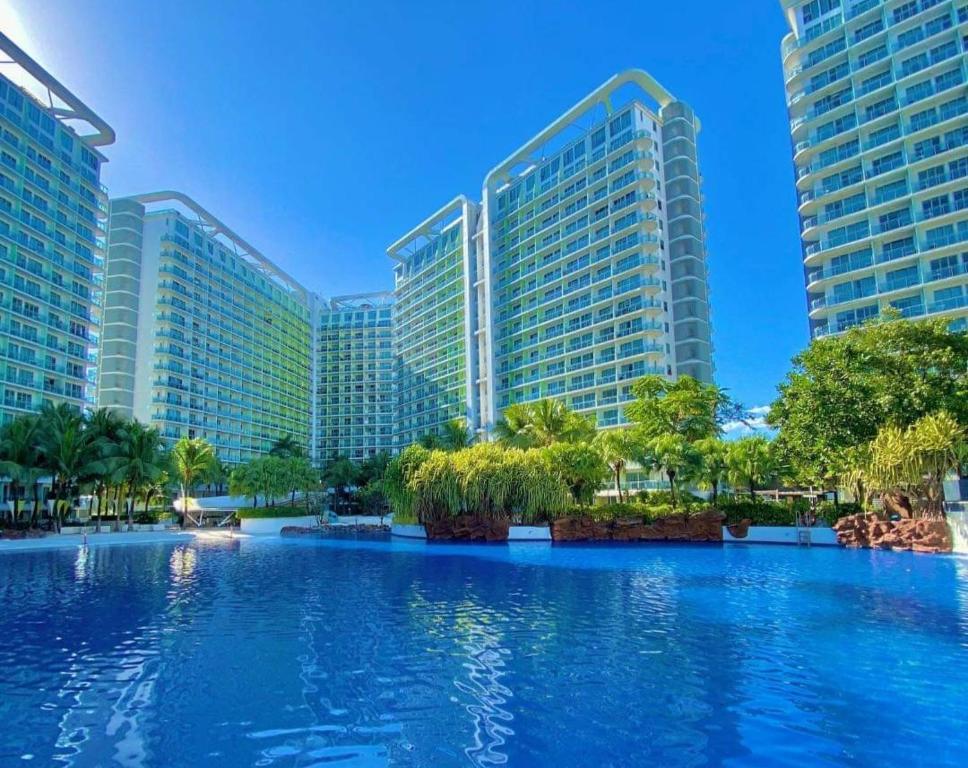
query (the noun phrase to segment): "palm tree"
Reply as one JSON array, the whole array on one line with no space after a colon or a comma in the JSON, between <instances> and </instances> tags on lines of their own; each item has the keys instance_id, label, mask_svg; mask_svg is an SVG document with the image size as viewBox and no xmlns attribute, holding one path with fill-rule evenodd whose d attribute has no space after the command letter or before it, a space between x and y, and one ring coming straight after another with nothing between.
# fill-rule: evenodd
<instances>
[{"instance_id":1,"label":"palm tree","mask_svg":"<svg viewBox=\"0 0 968 768\"><path fill-rule=\"evenodd\" d=\"M55 530L60 530L64 508L70 492L80 482L107 473L109 469L104 457L105 446L103 438L86 429L84 419L76 411L66 404L55 406L48 404L42 408L40 415L39 455L42 463L52 474L55 503L54 516Z\"/></svg>"},{"instance_id":2,"label":"palm tree","mask_svg":"<svg viewBox=\"0 0 968 768\"><path fill-rule=\"evenodd\" d=\"M124 479L130 499L125 501L129 531L133 524L133 509L136 496L147 486L157 481L165 471L165 462L162 452L162 443L160 434L157 429L148 427L135 420L128 424L123 431L118 448L118 471Z\"/></svg>"},{"instance_id":3,"label":"palm tree","mask_svg":"<svg viewBox=\"0 0 968 768\"><path fill-rule=\"evenodd\" d=\"M97 499L98 507L96 522L96 532L100 532L102 519L105 509L106 497L110 495L111 489L116 473L118 445L126 422L113 410L106 408L99 408L88 416L86 428L96 436L102 438L102 444L105 460L109 471L94 479L93 486L94 495Z\"/></svg>"},{"instance_id":4,"label":"palm tree","mask_svg":"<svg viewBox=\"0 0 968 768\"><path fill-rule=\"evenodd\" d=\"M427 433L418 438L417 444L428 450L438 450L443 448L443 443L439 435L432 433ZM332 460L335 461L341 457L336 457Z\"/></svg>"},{"instance_id":5,"label":"palm tree","mask_svg":"<svg viewBox=\"0 0 968 768\"><path fill-rule=\"evenodd\" d=\"M269 455L281 458L306 458L306 453L305 448L297 442L291 434L287 434L274 442L269 451Z\"/></svg>"},{"instance_id":6,"label":"palm tree","mask_svg":"<svg viewBox=\"0 0 968 768\"><path fill-rule=\"evenodd\" d=\"M756 486L764 483L776 472L777 463L771 442L761 435L755 435L741 438L729 444L726 455L729 480L735 486L747 485L751 499L756 499L755 492Z\"/></svg>"},{"instance_id":7,"label":"palm tree","mask_svg":"<svg viewBox=\"0 0 968 768\"><path fill-rule=\"evenodd\" d=\"M322 474L322 479L325 486L333 488L335 499L339 501L344 501L346 496L346 489L350 486L355 485L359 476L359 469L350 459L344 456L338 456L326 465Z\"/></svg>"},{"instance_id":8,"label":"palm tree","mask_svg":"<svg viewBox=\"0 0 968 768\"><path fill-rule=\"evenodd\" d=\"M552 398L545 398L529 404L513 404L507 408L495 426L495 433L500 441L512 447L526 448L547 446L559 442L579 442L591 440L594 436L595 428L591 421L568 408L562 401Z\"/></svg>"},{"instance_id":9,"label":"palm tree","mask_svg":"<svg viewBox=\"0 0 968 768\"><path fill-rule=\"evenodd\" d=\"M449 421L444 424L440 441L444 449L450 451L457 451L470 447L474 441L474 437L473 433L468 426L466 420L462 418L457 418Z\"/></svg>"},{"instance_id":10,"label":"palm tree","mask_svg":"<svg viewBox=\"0 0 968 768\"><path fill-rule=\"evenodd\" d=\"M214 449L208 442L201 438L186 438L182 437L176 444L172 450L171 455L172 466L179 481L182 501L182 513L191 520L187 510L187 498L197 482L210 468L215 459ZM199 526L200 521L192 520Z\"/></svg>"},{"instance_id":11,"label":"palm tree","mask_svg":"<svg viewBox=\"0 0 968 768\"><path fill-rule=\"evenodd\" d=\"M704 438L696 442L694 446L699 455L699 462L694 477L699 487L712 489L712 503L715 507L718 500L718 492L720 484L727 478L729 468L727 461L727 445L722 441L716 438Z\"/></svg>"},{"instance_id":12,"label":"palm tree","mask_svg":"<svg viewBox=\"0 0 968 768\"><path fill-rule=\"evenodd\" d=\"M670 484L671 503L675 508L677 501L675 480L677 476L689 474L698 464L698 454L691 444L679 434L671 433L659 436L650 442L649 449L653 465L666 474Z\"/></svg>"},{"instance_id":13,"label":"palm tree","mask_svg":"<svg viewBox=\"0 0 968 768\"><path fill-rule=\"evenodd\" d=\"M622 474L633 453L630 435L625 429L613 429L600 432L596 437L594 441L603 458L613 473L616 491L619 503L623 502L623 494L621 484Z\"/></svg>"},{"instance_id":14,"label":"palm tree","mask_svg":"<svg viewBox=\"0 0 968 768\"><path fill-rule=\"evenodd\" d=\"M221 496L224 487L230 477L232 470L231 466L217 459L212 464L210 470L204 479L205 482L214 487L217 496Z\"/></svg>"},{"instance_id":15,"label":"palm tree","mask_svg":"<svg viewBox=\"0 0 968 768\"><path fill-rule=\"evenodd\" d=\"M37 445L40 425L37 417L30 415L17 418L0 428L0 472L10 477L10 488L13 506L12 513L12 523L17 524L19 516L19 506L22 494L27 486L35 484L44 473L38 466Z\"/></svg>"}]
</instances>

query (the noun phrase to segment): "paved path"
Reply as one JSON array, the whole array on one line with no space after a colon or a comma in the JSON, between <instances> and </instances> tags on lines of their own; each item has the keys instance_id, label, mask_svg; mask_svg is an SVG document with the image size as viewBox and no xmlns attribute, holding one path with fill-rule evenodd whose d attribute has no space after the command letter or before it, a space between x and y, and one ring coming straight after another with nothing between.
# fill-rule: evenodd
<instances>
[{"instance_id":1,"label":"paved path","mask_svg":"<svg viewBox=\"0 0 968 768\"><path fill-rule=\"evenodd\" d=\"M184 531L174 530L146 532L103 532L99 534L87 534L87 546L96 546L143 543L162 543L176 541L190 541L196 538L213 540L213 539L248 538L245 534L223 530L217 531L204 529L197 531L190 530ZM79 534L60 534L31 539L0 539L0 553L23 551L76 548L84 543L84 537Z\"/></svg>"}]
</instances>

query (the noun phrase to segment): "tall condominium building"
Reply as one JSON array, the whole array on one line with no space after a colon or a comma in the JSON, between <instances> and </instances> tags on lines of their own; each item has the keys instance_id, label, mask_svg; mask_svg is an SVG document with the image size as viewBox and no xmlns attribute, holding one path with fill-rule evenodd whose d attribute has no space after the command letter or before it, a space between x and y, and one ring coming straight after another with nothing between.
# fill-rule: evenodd
<instances>
[{"instance_id":1,"label":"tall condominium building","mask_svg":"<svg viewBox=\"0 0 968 768\"><path fill-rule=\"evenodd\" d=\"M393 295L390 291L360 295L336 297L320 304L316 326L315 423L314 444L317 456L322 463L341 455L358 461L382 452L391 452L394 447L396 400L393 346Z\"/></svg>"},{"instance_id":2,"label":"tall condominium building","mask_svg":"<svg viewBox=\"0 0 968 768\"><path fill-rule=\"evenodd\" d=\"M391 246L387 251L395 261L395 369L397 393L395 443L398 448L408 445L427 433L438 433L445 422L461 418L470 426L478 423L478 409L475 394L477 365L472 287L476 281L470 241L477 225L478 207L460 195Z\"/></svg>"},{"instance_id":3,"label":"tall condominium building","mask_svg":"<svg viewBox=\"0 0 968 768\"><path fill-rule=\"evenodd\" d=\"M5 421L37 409L45 402L66 403L81 409L94 404L107 197L100 183L100 168L105 159L98 148L114 143L114 131L96 114L0 32L0 47L8 58L2 64L16 68L9 78L0 73L0 304L0 351L3 373L0 418ZM45 94L44 102L32 95L35 90Z\"/></svg>"},{"instance_id":4,"label":"tall condominium building","mask_svg":"<svg viewBox=\"0 0 968 768\"><path fill-rule=\"evenodd\" d=\"M958 0L780 0L792 30L782 41L782 55L790 117L811 332L815 336L840 332L891 307L906 317L935 316L949 318L953 327L968 328L968 92L966 85L968 2Z\"/></svg>"},{"instance_id":5,"label":"tall condominium building","mask_svg":"<svg viewBox=\"0 0 968 768\"><path fill-rule=\"evenodd\" d=\"M158 427L169 445L181 437L203 437L213 444L223 462L241 462L266 452L276 440L288 435L310 449L313 342L312 321L315 298L196 201L178 192L161 192L110 201L106 296L99 382L100 404Z\"/></svg>"},{"instance_id":6,"label":"tall condominium building","mask_svg":"<svg viewBox=\"0 0 968 768\"><path fill-rule=\"evenodd\" d=\"M587 96L486 175L480 205L460 196L389 248L396 262L398 413L397 445L402 447L453 418L463 418L476 432L488 433L508 405L552 396L596 420L600 427L622 425L632 382L648 372L672 378L686 374L711 382L712 367L705 239L696 146L699 124L692 111L639 69L618 74Z\"/></svg>"}]
</instances>

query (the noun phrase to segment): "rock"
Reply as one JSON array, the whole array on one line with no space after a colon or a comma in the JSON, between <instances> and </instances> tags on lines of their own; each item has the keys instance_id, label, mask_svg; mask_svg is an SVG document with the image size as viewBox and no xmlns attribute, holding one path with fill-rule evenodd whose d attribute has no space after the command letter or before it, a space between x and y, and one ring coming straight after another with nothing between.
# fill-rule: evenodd
<instances>
[{"instance_id":1,"label":"rock","mask_svg":"<svg viewBox=\"0 0 968 768\"><path fill-rule=\"evenodd\" d=\"M946 521L938 518L905 518L895 521L885 520L877 517L858 514L838 519L833 526L840 544L847 547L859 547L933 553L952 551L952 541Z\"/></svg>"},{"instance_id":2,"label":"rock","mask_svg":"<svg viewBox=\"0 0 968 768\"><path fill-rule=\"evenodd\" d=\"M443 519L424 524L428 540L484 541L489 542L506 541L508 537L509 523L508 519L486 519L468 515L462 515Z\"/></svg>"},{"instance_id":3,"label":"rock","mask_svg":"<svg viewBox=\"0 0 968 768\"><path fill-rule=\"evenodd\" d=\"M552 540L560 541L722 541L722 522L724 515L713 509L691 515L678 514L660 518L648 524L640 518L621 518L605 522L596 522L590 518L568 517L554 521L551 527Z\"/></svg>"}]
</instances>

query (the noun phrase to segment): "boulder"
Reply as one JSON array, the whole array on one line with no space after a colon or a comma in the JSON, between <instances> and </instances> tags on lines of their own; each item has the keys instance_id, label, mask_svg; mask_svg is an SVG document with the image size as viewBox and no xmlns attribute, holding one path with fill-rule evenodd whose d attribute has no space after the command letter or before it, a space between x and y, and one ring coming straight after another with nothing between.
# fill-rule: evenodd
<instances>
[{"instance_id":1,"label":"boulder","mask_svg":"<svg viewBox=\"0 0 968 768\"><path fill-rule=\"evenodd\" d=\"M946 521L940 518L905 518L895 521L885 520L873 515L858 514L838 519L833 526L840 544L847 547L858 547L934 553L952 551L952 541Z\"/></svg>"},{"instance_id":2,"label":"boulder","mask_svg":"<svg viewBox=\"0 0 968 768\"><path fill-rule=\"evenodd\" d=\"M751 519L744 519L736 523L727 526L727 529L731 536L738 539L746 538L751 524Z\"/></svg>"}]
</instances>

